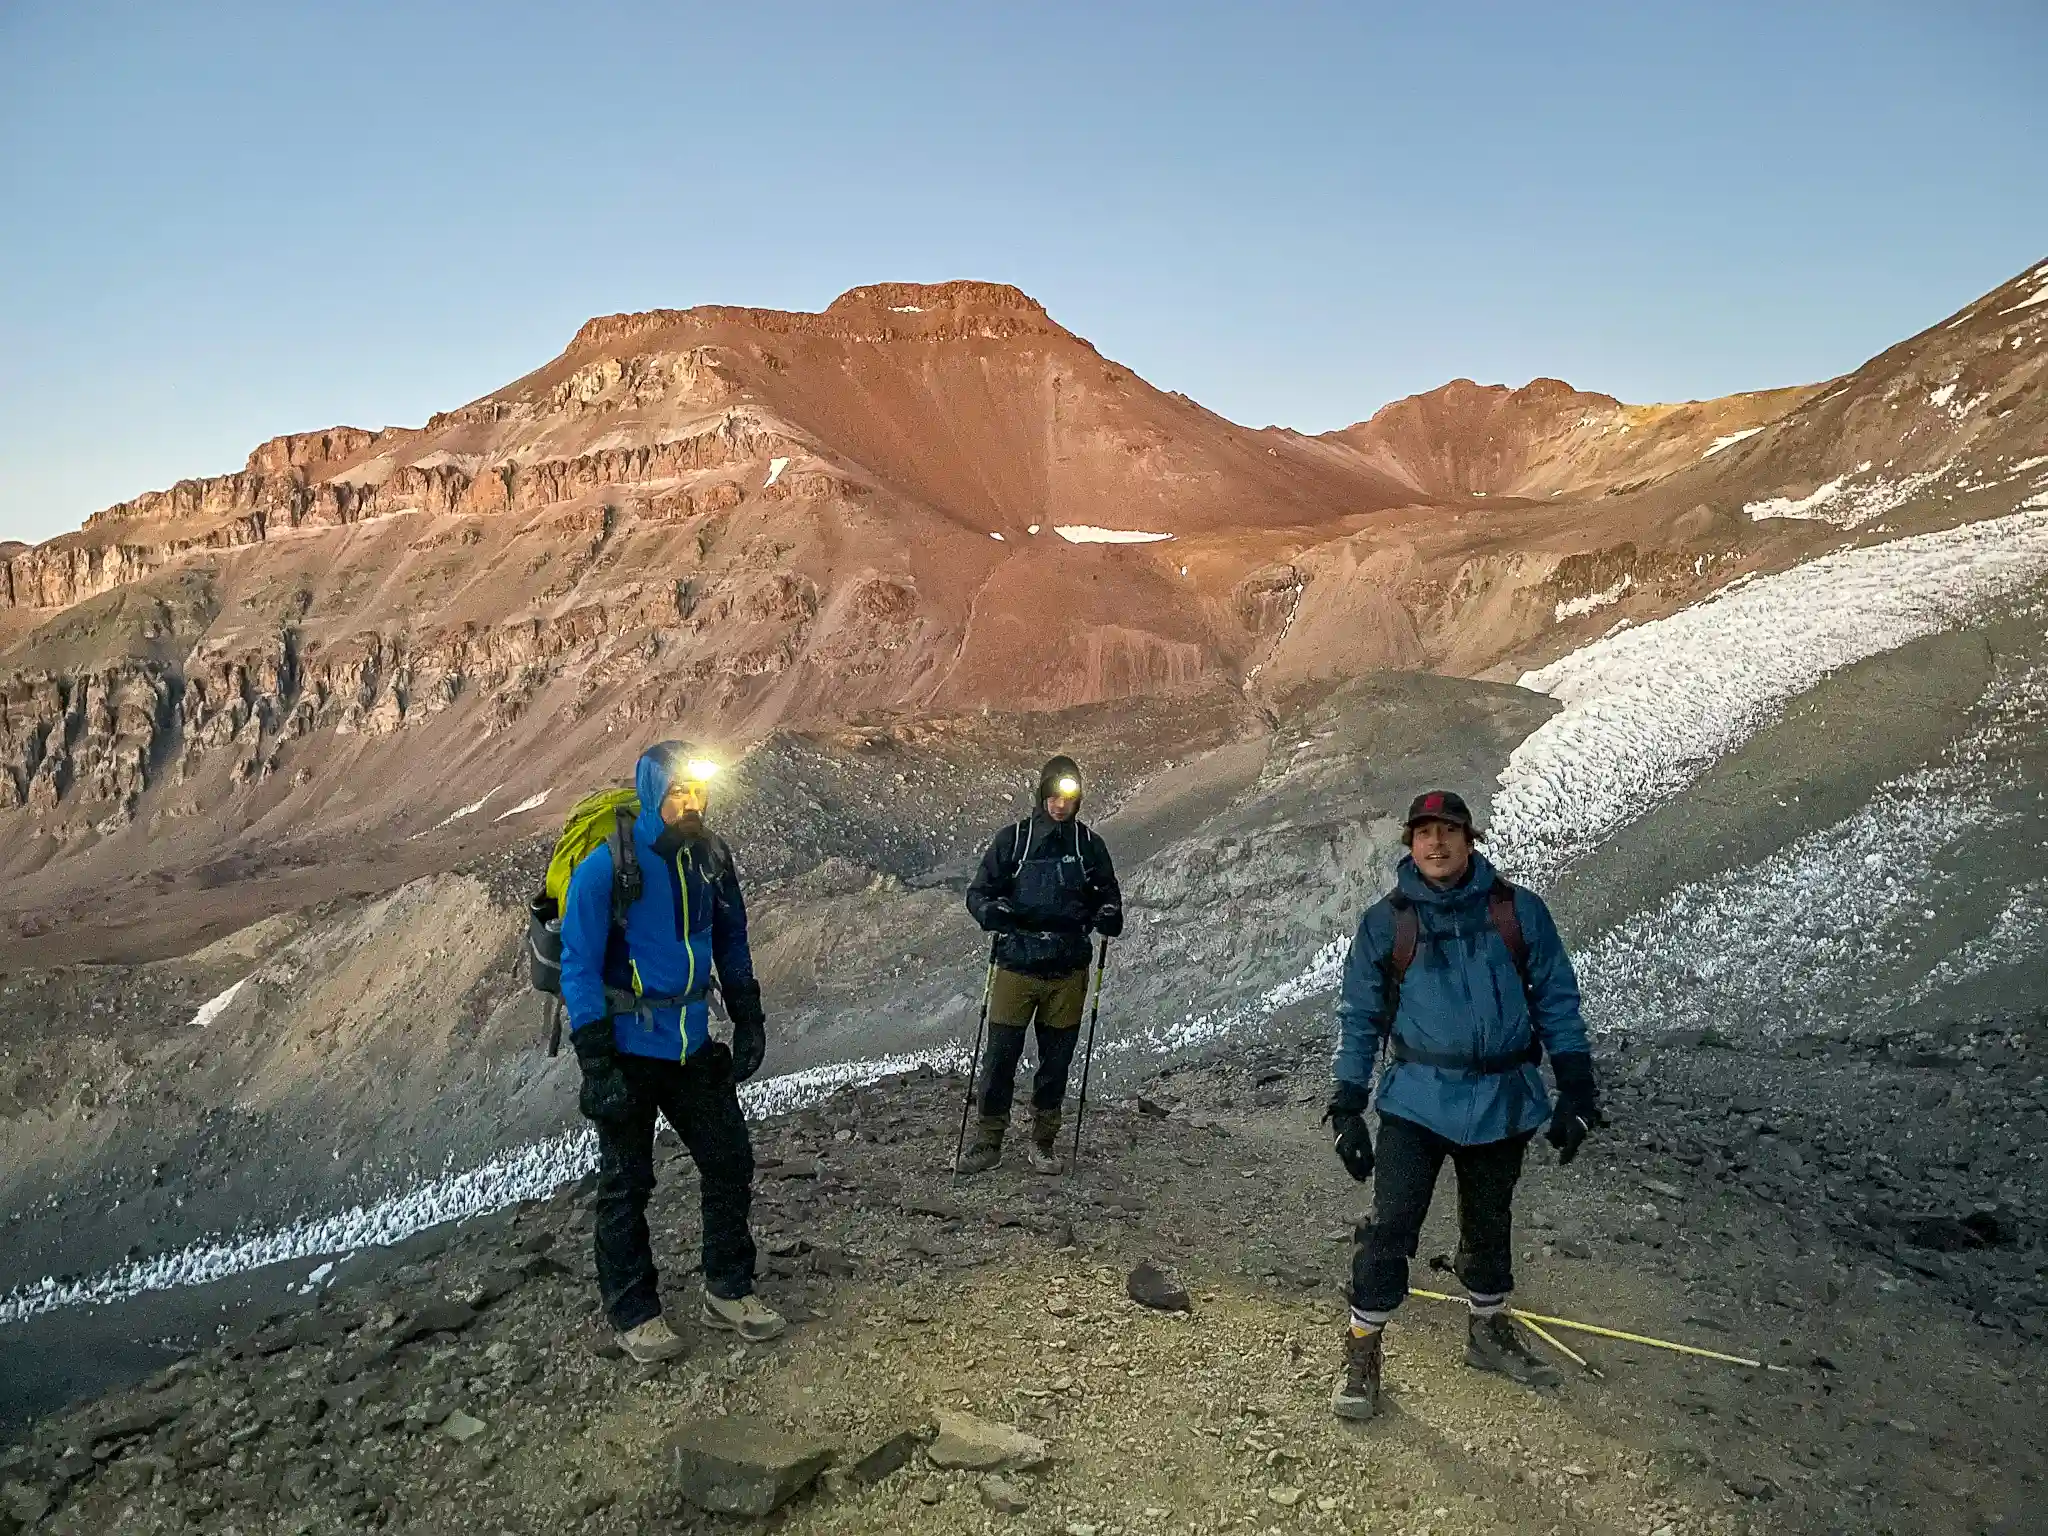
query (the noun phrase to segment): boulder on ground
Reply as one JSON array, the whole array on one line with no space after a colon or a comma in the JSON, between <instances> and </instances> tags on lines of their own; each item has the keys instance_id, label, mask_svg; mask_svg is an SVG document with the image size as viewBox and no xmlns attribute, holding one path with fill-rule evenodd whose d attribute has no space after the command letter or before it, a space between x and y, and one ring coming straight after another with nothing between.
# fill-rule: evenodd
<instances>
[{"instance_id":1,"label":"boulder on ground","mask_svg":"<svg viewBox=\"0 0 2048 1536\"><path fill-rule=\"evenodd\" d=\"M672 1487L686 1500L703 1509L720 1513L765 1516L805 1489L832 1460L836 1449L826 1441L786 1433L769 1419L745 1414L707 1419L688 1424L669 1437L666 1446Z\"/></svg>"},{"instance_id":2,"label":"boulder on ground","mask_svg":"<svg viewBox=\"0 0 2048 1536\"><path fill-rule=\"evenodd\" d=\"M979 1471L1028 1468L1042 1464L1048 1457L1047 1443L1010 1426L991 1422L972 1415L941 1410L938 1415L938 1435L926 1453L934 1467Z\"/></svg>"},{"instance_id":3,"label":"boulder on ground","mask_svg":"<svg viewBox=\"0 0 2048 1536\"><path fill-rule=\"evenodd\" d=\"M1188 1292L1169 1272L1146 1260L1137 1265L1130 1273L1127 1280L1127 1293L1131 1300L1151 1309L1174 1312L1187 1312L1191 1310L1191 1301Z\"/></svg>"}]
</instances>

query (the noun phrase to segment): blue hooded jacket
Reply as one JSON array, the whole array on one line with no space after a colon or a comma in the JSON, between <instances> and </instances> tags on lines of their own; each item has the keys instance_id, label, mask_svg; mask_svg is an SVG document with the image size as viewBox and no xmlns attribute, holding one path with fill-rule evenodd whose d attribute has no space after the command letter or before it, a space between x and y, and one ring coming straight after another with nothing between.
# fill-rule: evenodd
<instances>
[{"instance_id":1,"label":"blue hooded jacket","mask_svg":"<svg viewBox=\"0 0 2048 1536\"><path fill-rule=\"evenodd\" d=\"M1489 916L1487 897L1498 876L1486 858L1475 854L1466 880L1447 890L1435 889L1405 855L1397 868L1397 887L1415 906L1419 931L1416 952L1402 980L1396 1018L1385 1019L1384 980L1394 941L1395 910L1384 897L1364 913L1346 961L1338 1006L1339 1036L1334 1075L1339 1083L1369 1090L1380 1041L1391 1033L1419 1050L1477 1056L1505 1055L1528 1047L1532 1032L1551 1056L1588 1052L1576 976L1546 905L1534 893L1516 886L1515 907L1528 949L1529 982L1526 994L1511 953ZM1377 1104L1380 1114L1412 1121L1458 1144L1477 1145L1531 1132L1548 1120L1551 1105L1541 1074L1532 1063L1498 1074L1392 1061L1380 1077Z\"/></svg>"},{"instance_id":2,"label":"blue hooded jacket","mask_svg":"<svg viewBox=\"0 0 2048 1536\"><path fill-rule=\"evenodd\" d=\"M662 743L641 754L634 781L641 808L631 830L642 878L642 895L627 911L622 936L611 923L613 860L609 844L600 844L576 866L569 883L563 913L561 991L572 1030L610 1017L619 1051L677 1061L702 1048L709 1038L706 996L715 975L725 985L753 981L745 905L729 851L714 833L683 842L673 855L656 850L665 828L658 810L688 749L677 743ZM612 1014L605 988L649 996L688 996L688 1006Z\"/></svg>"}]
</instances>

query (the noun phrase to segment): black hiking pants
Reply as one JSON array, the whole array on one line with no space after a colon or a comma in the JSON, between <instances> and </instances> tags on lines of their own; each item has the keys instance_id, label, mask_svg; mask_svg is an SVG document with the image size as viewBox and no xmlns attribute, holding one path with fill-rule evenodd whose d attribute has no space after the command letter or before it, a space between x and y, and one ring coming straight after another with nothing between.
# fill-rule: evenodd
<instances>
[{"instance_id":1,"label":"black hiking pants","mask_svg":"<svg viewBox=\"0 0 2048 1536\"><path fill-rule=\"evenodd\" d=\"M1511 1206L1530 1133L1479 1145L1461 1145L1411 1121L1382 1115L1377 1139L1373 1218L1358 1228L1352 1268L1351 1304L1360 1311L1392 1312L1408 1294L1409 1269L1442 1165L1448 1157L1457 1173L1460 1235L1455 1272L1469 1292L1490 1295L1507 1293L1513 1289L1511 1246Z\"/></svg>"},{"instance_id":2,"label":"black hiking pants","mask_svg":"<svg viewBox=\"0 0 2048 1536\"><path fill-rule=\"evenodd\" d=\"M663 1313L645 1209L656 1183L653 1154L657 1111L673 1127L696 1163L701 1180L702 1266L706 1288L722 1298L737 1299L753 1292L755 1249L748 1226L754 1163L748 1130L732 1080L730 1052L722 1043L712 1041L682 1063L621 1053L619 1060L632 1094L625 1116L597 1124L601 1162L594 1208L595 1259L601 1295L611 1326L624 1332Z\"/></svg>"}]
</instances>

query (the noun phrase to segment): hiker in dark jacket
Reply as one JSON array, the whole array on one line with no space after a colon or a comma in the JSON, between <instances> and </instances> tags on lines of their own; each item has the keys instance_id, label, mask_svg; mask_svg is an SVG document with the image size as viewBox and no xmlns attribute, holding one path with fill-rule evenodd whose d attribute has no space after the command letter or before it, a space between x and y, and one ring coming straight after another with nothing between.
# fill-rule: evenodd
<instances>
[{"instance_id":1,"label":"hiker in dark jacket","mask_svg":"<svg viewBox=\"0 0 2048 1536\"><path fill-rule=\"evenodd\" d=\"M579 1107L598 1129L600 1173L595 1205L595 1261L603 1305L625 1351L643 1364L672 1357L686 1347L664 1319L645 1213L654 1185L653 1146L657 1111L688 1147L701 1175L703 1324L761 1341L781 1333L784 1320L753 1295L755 1251L748 1224L754 1161L735 1087L759 1069L765 1050L765 1019L751 961L744 900L729 848L704 825L711 768L682 743L666 741L641 755L634 776L641 809L631 829L642 889L618 927L612 921L614 862L610 845L601 842L578 863L569 881L562 919L561 989L583 1078ZM714 971L734 1028L731 1047L710 1037L707 999Z\"/></svg>"},{"instance_id":2,"label":"hiker in dark jacket","mask_svg":"<svg viewBox=\"0 0 2048 1536\"><path fill-rule=\"evenodd\" d=\"M1505 1312L1511 1286L1511 1204L1528 1140L1544 1122L1564 1164L1601 1120L1576 977L1546 905L1535 894L1506 882L1473 847L1480 835L1464 801L1454 793L1433 790L1411 803L1395 890L1364 913L1346 961L1338 1009L1340 1031L1329 1111L1338 1154L1355 1180L1375 1182L1373 1216L1356 1234L1345 1374L1333 1395L1333 1411L1345 1418L1367 1418L1377 1410L1385 1324L1408 1292L1408 1269L1442 1164L1448 1157L1457 1169L1460 1226L1457 1273L1471 1300L1466 1362L1533 1386L1555 1386L1558 1372L1530 1352ZM1377 1153L1366 1123L1375 1060L1384 1044L1391 1058L1378 1085L1379 1138ZM1559 1090L1554 1108L1536 1064L1547 1052Z\"/></svg>"},{"instance_id":3,"label":"hiker in dark jacket","mask_svg":"<svg viewBox=\"0 0 2048 1536\"><path fill-rule=\"evenodd\" d=\"M988 1014L988 1044L978 1090L979 1117L974 1139L962 1153L958 1172L978 1173L999 1164L1027 1027L1035 1023L1039 1064L1034 1080L1030 1165L1041 1173L1057 1173L1061 1165L1056 1149L1069 1070L1086 999L1091 930L1114 939L1124 928L1121 895L1108 850L1100 837L1078 820L1081 792L1079 768L1069 756L1055 756L1040 773L1032 815L998 833L987 848L966 896L969 911L984 930L995 934Z\"/></svg>"}]
</instances>

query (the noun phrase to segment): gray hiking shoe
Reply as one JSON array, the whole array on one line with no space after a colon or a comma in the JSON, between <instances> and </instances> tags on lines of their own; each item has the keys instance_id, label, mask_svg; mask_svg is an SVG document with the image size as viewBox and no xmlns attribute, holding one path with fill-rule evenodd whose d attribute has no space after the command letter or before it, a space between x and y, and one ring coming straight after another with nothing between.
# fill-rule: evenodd
<instances>
[{"instance_id":1,"label":"gray hiking shoe","mask_svg":"<svg viewBox=\"0 0 2048 1536\"><path fill-rule=\"evenodd\" d=\"M1032 1126L1032 1145L1028 1154L1029 1166L1038 1173L1052 1175L1060 1174L1063 1165L1057 1150L1057 1145L1062 1121L1061 1112L1055 1111L1040 1111L1035 1114Z\"/></svg>"},{"instance_id":2,"label":"gray hiking shoe","mask_svg":"<svg viewBox=\"0 0 2048 1536\"><path fill-rule=\"evenodd\" d=\"M1483 1316L1472 1316L1469 1321L1465 1359L1468 1366L1504 1375L1526 1386L1544 1390L1560 1388L1564 1382L1561 1373L1531 1352L1505 1311Z\"/></svg>"},{"instance_id":3,"label":"gray hiking shoe","mask_svg":"<svg viewBox=\"0 0 2048 1536\"><path fill-rule=\"evenodd\" d=\"M641 1364L653 1364L681 1355L687 1348L686 1341L674 1333L663 1317L657 1316L632 1329L623 1331L617 1335L618 1344L630 1358Z\"/></svg>"},{"instance_id":4,"label":"gray hiking shoe","mask_svg":"<svg viewBox=\"0 0 2048 1536\"><path fill-rule=\"evenodd\" d=\"M977 1174L998 1166L1001 1162L1003 1138L1007 1127L1007 1119L984 1117L977 1121L973 1137L960 1156L955 1168L956 1172L963 1175Z\"/></svg>"},{"instance_id":5,"label":"gray hiking shoe","mask_svg":"<svg viewBox=\"0 0 2048 1536\"><path fill-rule=\"evenodd\" d=\"M1376 1415L1380 1395L1383 1358L1383 1330L1361 1335L1347 1325L1344 1340L1345 1368L1333 1391L1330 1408L1337 1417L1359 1421L1371 1419Z\"/></svg>"},{"instance_id":6,"label":"gray hiking shoe","mask_svg":"<svg viewBox=\"0 0 2048 1536\"><path fill-rule=\"evenodd\" d=\"M703 1300L702 1321L706 1326L736 1333L750 1342L763 1342L779 1336L787 1326L785 1319L753 1294L737 1299L721 1298L706 1290Z\"/></svg>"}]
</instances>

